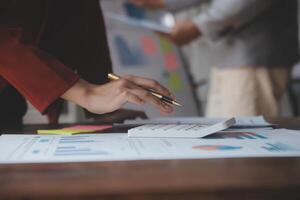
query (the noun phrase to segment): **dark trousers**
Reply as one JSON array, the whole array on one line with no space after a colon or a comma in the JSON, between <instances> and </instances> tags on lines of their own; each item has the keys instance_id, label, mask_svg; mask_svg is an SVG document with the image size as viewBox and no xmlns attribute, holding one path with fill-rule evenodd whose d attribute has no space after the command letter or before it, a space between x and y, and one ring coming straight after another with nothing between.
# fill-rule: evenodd
<instances>
[{"instance_id":1,"label":"dark trousers","mask_svg":"<svg viewBox=\"0 0 300 200\"><path fill-rule=\"evenodd\" d=\"M0 131L6 130L9 129L13 129L21 127L22 123L22 119L25 114L27 109L27 105L25 100L23 96L14 88L11 86L7 86L4 90L0 92Z\"/></svg>"}]
</instances>

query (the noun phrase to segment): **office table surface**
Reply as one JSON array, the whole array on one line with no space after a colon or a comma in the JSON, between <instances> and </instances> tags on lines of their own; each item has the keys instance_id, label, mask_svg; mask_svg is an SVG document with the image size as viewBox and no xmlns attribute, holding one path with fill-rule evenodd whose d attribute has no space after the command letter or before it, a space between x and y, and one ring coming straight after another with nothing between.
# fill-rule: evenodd
<instances>
[{"instance_id":1,"label":"office table surface","mask_svg":"<svg viewBox=\"0 0 300 200\"><path fill-rule=\"evenodd\" d=\"M240 158L218 159L172 160L148 161L128 161L106 162L74 163L30 164L6 165L0 165L0 199L121 199L201 199L300 199L300 158L294 158ZM284 122L282 126L287 123L289 127L300 128L299 120L276 120L277 123Z\"/></svg>"}]
</instances>

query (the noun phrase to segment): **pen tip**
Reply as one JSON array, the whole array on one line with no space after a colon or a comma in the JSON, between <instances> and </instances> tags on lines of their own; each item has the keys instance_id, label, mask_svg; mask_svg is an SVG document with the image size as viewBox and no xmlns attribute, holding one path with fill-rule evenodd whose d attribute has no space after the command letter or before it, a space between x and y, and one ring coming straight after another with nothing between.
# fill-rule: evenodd
<instances>
[{"instance_id":1,"label":"pen tip","mask_svg":"<svg viewBox=\"0 0 300 200\"><path fill-rule=\"evenodd\" d=\"M173 101L173 104L179 106L183 106L181 104L175 101Z\"/></svg>"}]
</instances>

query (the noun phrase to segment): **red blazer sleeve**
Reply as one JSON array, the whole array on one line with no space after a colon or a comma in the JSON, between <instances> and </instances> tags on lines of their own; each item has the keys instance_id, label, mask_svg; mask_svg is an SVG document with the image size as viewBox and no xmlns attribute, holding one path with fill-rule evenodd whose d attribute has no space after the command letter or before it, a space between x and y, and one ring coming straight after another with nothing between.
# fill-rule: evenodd
<instances>
[{"instance_id":1,"label":"red blazer sleeve","mask_svg":"<svg viewBox=\"0 0 300 200\"><path fill-rule=\"evenodd\" d=\"M42 113L64 93L78 81L79 77L73 72L56 59L41 50L31 42L22 30L23 29L12 29L0 28L0 75L10 83Z\"/></svg>"}]
</instances>

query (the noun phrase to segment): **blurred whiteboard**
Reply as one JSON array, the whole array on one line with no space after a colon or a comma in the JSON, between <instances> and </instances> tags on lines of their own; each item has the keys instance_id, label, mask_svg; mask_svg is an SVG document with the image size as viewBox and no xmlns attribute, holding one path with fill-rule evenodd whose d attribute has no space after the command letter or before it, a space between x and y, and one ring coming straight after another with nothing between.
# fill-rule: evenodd
<instances>
[{"instance_id":1,"label":"blurred whiteboard","mask_svg":"<svg viewBox=\"0 0 300 200\"><path fill-rule=\"evenodd\" d=\"M114 72L121 75L132 74L154 79L158 81L168 88L175 94L176 98L184 106L175 108L175 112L170 116L197 116L199 113L188 75L178 48L168 39L148 29L124 23L107 17L110 13L132 17L139 20L146 19L159 23L163 23L167 26L171 26L174 21L173 17L168 13L160 11L145 11L123 1L119 0L102 0L101 3L106 19L107 32L113 65ZM143 107L131 105L125 106L130 109L145 110L149 118L160 116L160 114L150 106Z\"/></svg>"}]
</instances>

